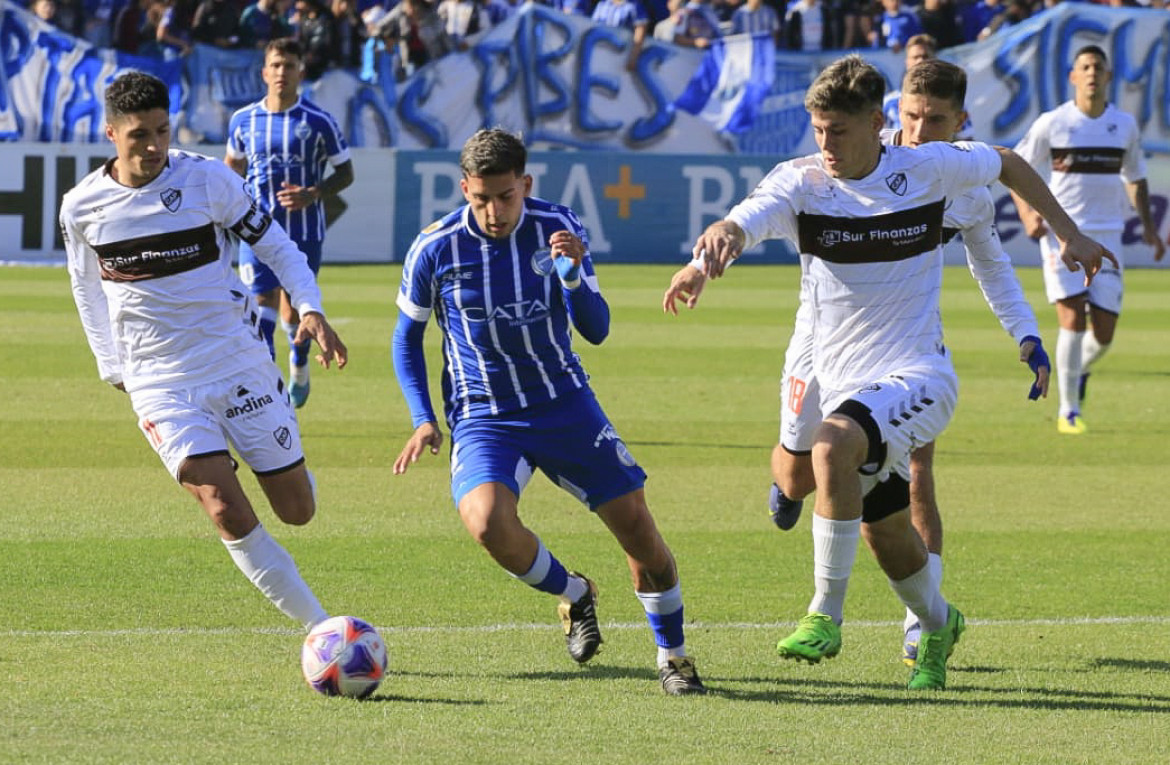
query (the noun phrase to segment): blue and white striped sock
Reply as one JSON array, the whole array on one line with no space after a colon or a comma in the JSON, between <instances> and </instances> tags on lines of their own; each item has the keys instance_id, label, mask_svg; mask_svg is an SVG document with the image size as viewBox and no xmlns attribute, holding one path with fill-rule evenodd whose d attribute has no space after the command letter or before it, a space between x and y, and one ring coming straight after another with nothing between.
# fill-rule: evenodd
<instances>
[{"instance_id":1,"label":"blue and white striped sock","mask_svg":"<svg viewBox=\"0 0 1170 765\"><path fill-rule=\"evenodd\" d=\"M676 583L674 587L664 592L656 593L635 592L642 605L658 646L658 665L663 666L672 658L686 656L683 622L684 610L680 584Z\"/></svg>"},{"instance_id":2,"label":"blue and white striped sock","mask_svg":"<svg viewBox=\"0 0 1170 765\"><path fill-rule=\"evenodd\" d=\"M538 538L538 550L533 563L525 574L515 577L533 588L553 595L567 598L571 602L576 602L586 591L587 586L582 578L570 576L565 568L547 549Z\"/></svg>"}]
</instances>

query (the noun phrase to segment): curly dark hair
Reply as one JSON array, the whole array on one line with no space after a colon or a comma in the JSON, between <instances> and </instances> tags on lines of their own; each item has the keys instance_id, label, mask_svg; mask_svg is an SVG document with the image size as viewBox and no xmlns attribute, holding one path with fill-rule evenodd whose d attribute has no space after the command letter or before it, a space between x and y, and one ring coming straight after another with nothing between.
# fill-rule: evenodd
<instances>
[{"instance_id":1,"label":"curly dark hair","mask_svg":"<svg viewBox=\"0 0 1170 765\"><path fill-rule=\"evenodd\" d=\"M117 77L105 92L105 109L107 121L112 121L128 114L149 111L155 109L162 109L169 112L170 106L169 92L165 83L155 76L139 71L130 71Z\"/></svg>"}]
</instances>

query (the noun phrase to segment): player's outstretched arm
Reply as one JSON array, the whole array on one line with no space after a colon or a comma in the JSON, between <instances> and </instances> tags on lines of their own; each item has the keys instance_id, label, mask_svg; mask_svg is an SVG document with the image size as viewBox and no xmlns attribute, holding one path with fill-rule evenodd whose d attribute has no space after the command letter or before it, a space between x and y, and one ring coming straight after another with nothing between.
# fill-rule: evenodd
<instances>
[{"instance_id":1,"label":"player's outstretched arm","mask_svg":"<svg viewBox=\"0 0 1170 765\"><path fill-rule=\"evenodd\" d=\"M343 369L348 362L347 348L322 314L314 311L302 314L298 331L294 342L299 344L311 338L316 341L321 351L316 357L317 361L325 368L329 368L331 362L336 361L338 369Z\"/></svg>"},{"instance_id":2,"label":"player's outstretched arm","mask_svg":"<svg viewBox=\"0 0 1170 765\"><path fill-rule=\"evenodd\" d=\"M746 240L746 234L736 222L725 219L709 225L696 242L692 250L692 256L703 261L705 275L710 278L719 278L730 263L739 257L743 250Z\"/></svg>"},{"instance_id":3,"label":"player's outstretched arm","mask_svg":"<svg viewBox=\"0 0 1170 765\"><path fill-rule=\"evenodd\" d=\"M406 472L410 464L417 462L420 456L429 449L430 453L434 455L438 454L443 441L443 436L436 422L427 422L417 427L395 461L393 467L393 474L400 475Z\"/></svg>"},{"instance_id":4,"label":"player's outstretched arm","mask_svg":"<svg viewBox=\"0 0 1170 765\"><path fill-rule=\"evenodd\" d=\"M995 147L1000 156L1002 165L999 180L1044 219L1051 230L1062 244L1061 256L1063 261L1070 270L1084 269L1086 286L1090 283L1094 275L1100 270L1103 259L1108 259L1118 266L1118 261L1114 255L1098 243L1081 233L1075 223L1059 204L1044 181L1024 159L1009 148Z\"/></svg>"},{"instance_id":5,"label":"player's outstretched arm","mask_svg":"<svg viewBox=\"0 0 1170 765\"><path fill-rule=\"evenodd\" d=\"M706 283L707 278L697 263L685 265L672 276L671 282L663 297L663 311L678 316L678 302L683 301L688 309L695 308Z\"/></svg>"}]
</instances>

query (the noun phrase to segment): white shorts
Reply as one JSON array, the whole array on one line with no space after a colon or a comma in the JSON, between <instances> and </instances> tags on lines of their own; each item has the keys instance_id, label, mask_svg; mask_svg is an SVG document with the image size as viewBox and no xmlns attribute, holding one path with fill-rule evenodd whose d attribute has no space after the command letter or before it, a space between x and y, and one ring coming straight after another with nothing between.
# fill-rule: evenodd
<instances>
[{"instance_id":1,"label":"white shorts","mask_svg":"<svg viewBox=\"0 0 1170 765\"><path fill-rule=\"evenodd\" d=\"M856 390L838 396L824 408L824 417L839 409L870 430L870 461L861 467L863 495L893 472L910 481L909 458L912 451L937 439L951 421L957 403L958 381L948 355L936 365L910 367L898 370ZM858 413L857 405L864 407ZM867 409L870 418L864 417Z\"/></svg>"},{"instance_id":2,"label":"white shorts","mask_svg":"<svg viewBox=\"0 0 1170 765\"><path fill-rule=\"evenodd\" d=\"M141 389L130 394L133 407L139 419L139 427L162 460L170 474L177 479L184 460L190 457L229 453L229 441L243 461L258 475L278 473L301 464L304 456L296 418L280 373L273 363L243 372L232 378L187 389Z\"/></svg>"},{"instance_id":3,"label":"white shorts","mask_svg":"<svg viewBox=\"0 0 1170 765\"><path fill-rule=\"evenodd\" d=\"M1084 284L1084 270L1069 271L1060 258L1060 242L1049 232L1040 240L1046 296L1050 303L1078 295L1086 294L1091 305L1107 312L1120 315L1123 294L1122 271L1106 261L1087 289ZM1122 261L1121 231L1093 231L1085 233L1100 243Z\"/></svg>"},{"instance_id":4,"label":"white shorts","mask_svg":"<svg viewBox=\"0 0 1170 765\"><path fill-rule=\"evenodd\" d=\"M816 431L822 421L820 406L820 389L813 370L812 341L811 332L804 331L799 322L787 348L780 392L781 412L779 442L788 452L799 455L810 454L814 443Z\"/></svg>"}]
</instances>

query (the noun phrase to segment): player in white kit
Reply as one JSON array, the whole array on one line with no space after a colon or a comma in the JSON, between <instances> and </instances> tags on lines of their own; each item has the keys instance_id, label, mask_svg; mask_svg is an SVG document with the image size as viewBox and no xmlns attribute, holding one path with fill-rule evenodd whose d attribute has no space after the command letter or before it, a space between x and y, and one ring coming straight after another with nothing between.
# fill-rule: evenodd
<instances>
[{"instance_id":1,"label":"player in white kit","mask_svg":"<svg viewBox=\"0 0 1170 765\"><path fill-rule=\"evenodd\" d=\"M1074 99L1039 117L1016 148L1017 153L1050 179L1050 188L1077 225L1120 257L1122 234L1130 204L1140 217L1144 243L1154 248L1154 260L1161 261L1165 250L1152 218L1140 131L1133 117L1106 102L1111 73L1104 50L1091 44L1078 50L1068 77L1074 88ZM1087 431L1081 409L1090 368L1110 348L1122 304L1122 265L1107 268L1088 286L1059 266L1059 246L1041 218L1025 201L1015 198L1020 218L1029 236L1039 238L1047 299L1056 306L1059 330L1055 356L1060 404L1057 423L1059 433L1076 435Z\"/></svg>"},{"instance_id":2,"label":"player in white kit","mask_svg":"<svg viewBox=\"0 0 1170 765\"><path fill-rule=\"evenodd\" d=\"M1010 150L978 144L929 143L915 149L881 145L883 77L860 57L851 54L822 71L805 100L820 153L780 164L723 220L708 226L693 248L703 262L678 271L663 301L669 311L679 299L693 305L704 276L716 279L741 252L768 238L786 238L797 246L803 260L802 295L810 306L814 364L823 417L811 453L818 492L813 522L815 595L797 630L776 646L782 657L817 662L840 652L844 599L864 520L867 540L896 593L922 624L922 633L908 688L916 690L945 688L947 657L964 629L963 615L944 599L921 540L909 521L909 452L935 439L949 421L957 398L957 380L942 338L938 304L941 279L944 214L949 200L998 179L1039 207L1065 244L1067 259L1098 267L1104 250L1083 235L1052 201L1041 180Z\"/></svg>"},{"instance_id":3,"label":"player in white kit","mask_svg":"<svg viewBox=\"0 0 1170 765\"><path fill-rule=\"evenodd\" d=\"M202 155L170 149L169 97L165 83L139 71L121 75L105 90L106 132L118 155L87 176L64 196L60 215L74 297L101 379L128 393L142 431L173 477L196 498L213 521L234 562L274 605L307 629L328 616L286 552L262 527L237 478L228 443L253 470L276 515L286 524L305 525L315 514L314 480L305 465L296 419L282 378L259 335L257 310L232 267L235 237L247 242L276 270L302 316L302 340L312 337L321 346L320 363L346 366L347 350L323 316L319 289L302 253L243 190L239 178L223 163Z\"/></svg>"}]
</instances>

